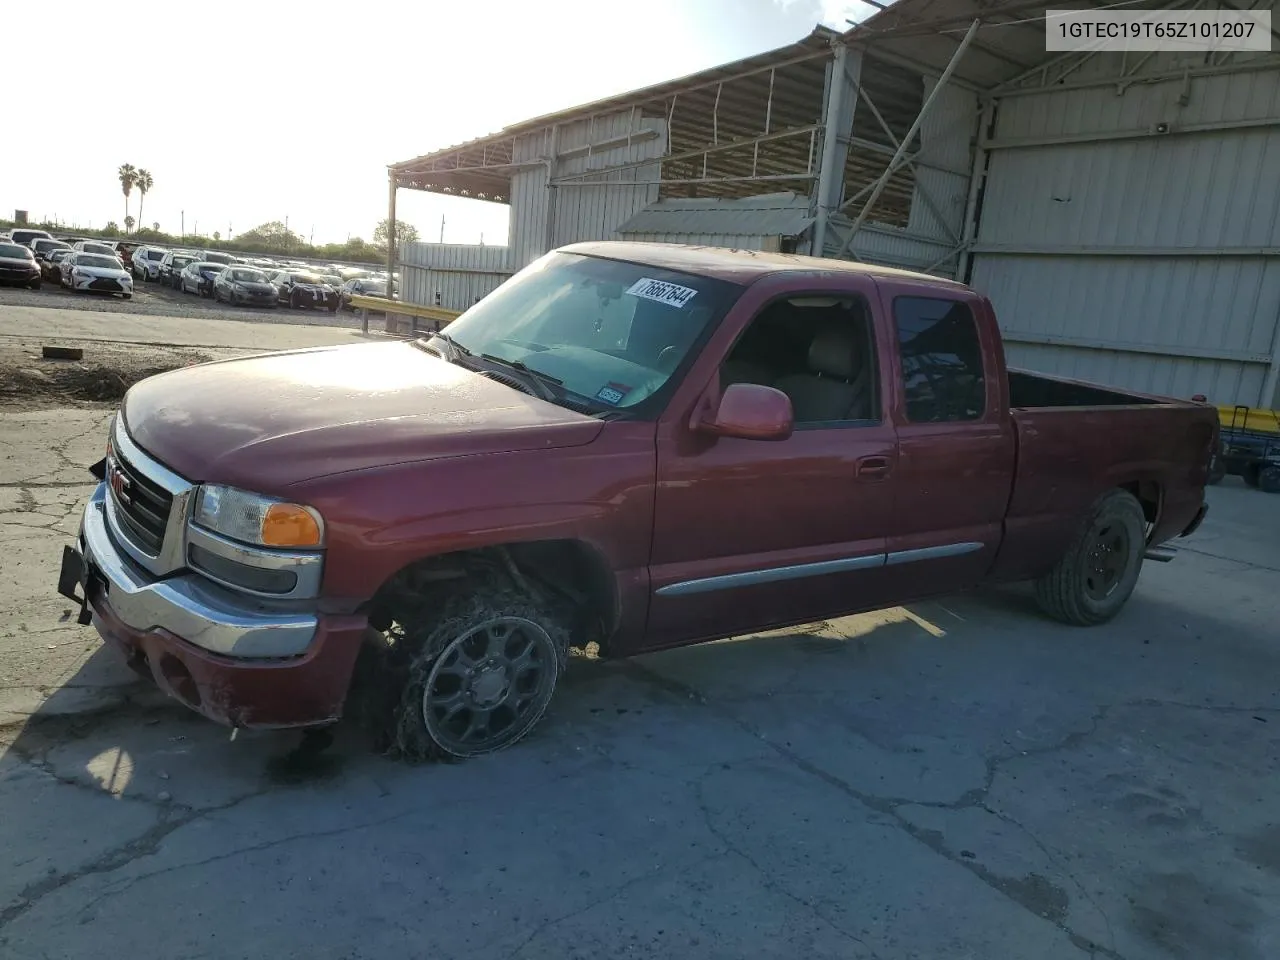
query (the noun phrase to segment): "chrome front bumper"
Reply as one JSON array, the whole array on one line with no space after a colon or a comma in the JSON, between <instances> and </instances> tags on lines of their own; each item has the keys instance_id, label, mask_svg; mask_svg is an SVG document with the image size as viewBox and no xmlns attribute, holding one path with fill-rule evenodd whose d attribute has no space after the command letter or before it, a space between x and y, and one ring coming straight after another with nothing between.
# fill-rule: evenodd
<instances>
[{"instance_id":1,"label":"chrome front bumper","mask_svg":"<svg viewBox=\"0 0 1280 960\"><path fill-rule=\"evenodd\" d=\"M100 483L93 493L83 517L78 544L85 564L106 582L106 603L123 623L139 632L160 628L196 646L221 655L243 658L277 658L297 656L307 651L318 629L318 617L315 613L282 611L268 602L259 602L217 586L199 574L184 572L161 579L153 578L118 549L108 530L105 512L108 485Z\"/></svg>"}]
</instances>

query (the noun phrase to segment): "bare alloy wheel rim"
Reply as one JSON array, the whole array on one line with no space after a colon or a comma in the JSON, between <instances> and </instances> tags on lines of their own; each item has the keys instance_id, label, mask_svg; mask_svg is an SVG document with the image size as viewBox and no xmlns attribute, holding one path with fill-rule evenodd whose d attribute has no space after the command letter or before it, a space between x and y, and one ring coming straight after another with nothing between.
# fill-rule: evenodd
<instances>
[{"instance_id":1,"label":"bare alloy wheel rim","mask_svg":"<svg viewBox=\"0 0 1280 960\"><path fill-rule=\"evenodd\" d=\"M1087 597L1100 602L1110 597L1123 581L1128 565L1131 543L1128 529L1121 523L1112 521L1102 525L1094 532L1086 559L1085 585Z\"/></svg>"},{"instance_id":2,"label":"bare alloy wheel rim","mask_svg":"<svg viewBox=\"0 0 1280 960\"><path fill-rule=\"evenodd\" d=\"M543 712L553 692L559 669L555 645L545 630L531 620L505 616L479 624L448 644L434 663L423 692L422 716L431 738L452 755L467 756L493 751L514 742L531 728Z\"/></svg>"}]
</instances>

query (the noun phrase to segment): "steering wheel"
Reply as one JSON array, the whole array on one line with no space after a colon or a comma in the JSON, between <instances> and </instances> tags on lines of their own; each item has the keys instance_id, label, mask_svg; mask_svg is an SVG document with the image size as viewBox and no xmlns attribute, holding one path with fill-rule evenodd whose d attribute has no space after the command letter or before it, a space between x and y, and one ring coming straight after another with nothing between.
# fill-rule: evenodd
<instances>
[{"instance_id":1,"label":"steering wheel","mask_svg":"<svg viewBox=\"0 0 1280 960\"><path fill-rule=\"evenodd\" d=\"M669 374L673 372L680 359L680 351L678 347L674 345L668 345L661 350L657 359L657 367L661 372Z\"/></svg>"}]
</instances>

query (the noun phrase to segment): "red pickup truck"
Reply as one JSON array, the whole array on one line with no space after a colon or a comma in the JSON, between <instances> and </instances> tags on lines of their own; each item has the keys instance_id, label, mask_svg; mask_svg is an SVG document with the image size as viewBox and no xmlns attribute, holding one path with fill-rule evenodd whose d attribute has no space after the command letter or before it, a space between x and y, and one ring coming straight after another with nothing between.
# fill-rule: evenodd
<instances>
[{"instance_id":1,"label":"red pickup truck","mask_svg":"<svg viewBox=\"0 0 1280 960\"><path fill-rule=\"evenodd\" d=\"M893 269L794 256L651 244L593 243L566 247L540 259L430 339L286 352L196 366L150 378L130 389L115 422L76 546L66 548L59 587L134 666L183 703L226 725L279 727L319 725L339 719L362 650L395 679L394 728L407 754L465 757L507 746L529 730L546 710L570 647L590 644L615 657L883 607L999 581L1033 580L1043 609L1066 623L1093 625L1114 616L1133 591L1144 558L1169 559L1167 540L1193 531L1205 514L1203 492L1218 427L1213 408L1007 370L991 303L965 285Z\"/></svg>"}]
</instances>

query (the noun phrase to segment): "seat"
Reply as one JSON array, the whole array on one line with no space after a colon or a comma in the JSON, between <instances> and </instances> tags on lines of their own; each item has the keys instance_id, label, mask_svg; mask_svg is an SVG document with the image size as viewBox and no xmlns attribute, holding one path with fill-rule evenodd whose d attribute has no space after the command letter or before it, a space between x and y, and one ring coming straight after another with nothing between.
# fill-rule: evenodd
<instances>
[{"instance_id":1,"label":"seat","mask_svg":"<svg viewBox=\"0 0 1280 960\"><path fill-rule=\"evenodd\" d=\"M864 419L870 416L868 365L863 355L860 324L846 319L842 322L829 322L820 328L811 342L808 353L808 372L781 377L774 385L791 398L796 423Z\"/></svg>"}]
</instances>

